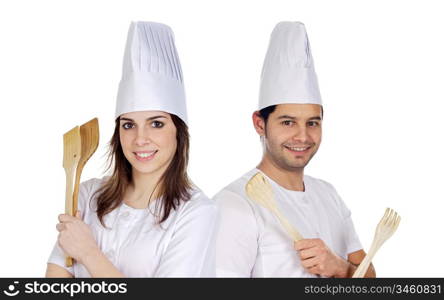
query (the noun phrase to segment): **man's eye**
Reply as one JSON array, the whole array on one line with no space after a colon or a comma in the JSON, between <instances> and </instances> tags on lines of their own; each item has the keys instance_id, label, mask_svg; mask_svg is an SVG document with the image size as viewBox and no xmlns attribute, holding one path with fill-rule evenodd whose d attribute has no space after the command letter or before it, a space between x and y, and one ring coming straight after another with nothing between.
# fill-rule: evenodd
<instances>
[{"instance_id":1,"label":"man's eye","mask_svg":"<svg viewBox=\"0 0 444 300\"><path fill-rule=\"evenodd\" d=\"M308 122L308 124L309 127L314 127L319 126L319 123L315 121L312 121Z\"/></svg>"},{"instance_id":2,"label":"man's eye","mask_svg":"<svg viewBox=\"0 0 444 300\"><path fill-rule=\"evenodd\" d=\"M152 127L155 128L162 128L164 125L164 123L159 121L153 121L151 124Z\"/></svg>"},{"instance_id":3,"label":"man's eye","mask_svg":"<svg viewBox=\"0 0 444 300\"><path fill-rule=\"evenodd\" d=\"M134 127L134 124L129 122L125 123L121 126L125 129L130 129Z\"/></svg>"},{"instance_id":4,"label":"man's eye","mask_svg":"<svg viewBox=\"0 0 444 300\"><path fill-rule=\"evenodd\" d=\"M290 120L284 120L283 122L282 120L282 125L286 126L290 126L293 125L294 122Z\"/></svg>"}]
</instances>

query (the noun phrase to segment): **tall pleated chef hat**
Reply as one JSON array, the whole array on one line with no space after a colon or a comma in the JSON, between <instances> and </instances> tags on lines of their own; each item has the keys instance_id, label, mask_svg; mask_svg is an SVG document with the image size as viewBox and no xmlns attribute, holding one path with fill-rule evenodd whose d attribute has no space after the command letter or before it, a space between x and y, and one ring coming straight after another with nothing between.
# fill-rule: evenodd
<instances>
[{"instance_id":1,"label":"tall pleated chef hat","mask_svg":"<svg viewBox=\"0 0 444 300\"><path fill-rule=\"evenodd\" d=\"M271 35L270 41L267 53L265 58L261 76L259 99L259 110L272 105L289 103L306 104L322 104L317 78L315 71L308 38L304 24L300 22L280 22L275 27Z\"/></svg>"},{"instance_id":2,"label":"tall pleated chef hat","mask_svg":"<svg viewBox=\"0 0 444 300\"><path fill-rule=\"evenodd\" d=\"M181 67L174 41L174 36L173 32L169 26L163 24L151 22L132 22L129 29L124 56L122 76L119 86L115 116L116 118L125 113L137 111L156 110L167 112L175 115L179 117L187 124L187 119L186 100Z\"/></svg>"}]
</instances>

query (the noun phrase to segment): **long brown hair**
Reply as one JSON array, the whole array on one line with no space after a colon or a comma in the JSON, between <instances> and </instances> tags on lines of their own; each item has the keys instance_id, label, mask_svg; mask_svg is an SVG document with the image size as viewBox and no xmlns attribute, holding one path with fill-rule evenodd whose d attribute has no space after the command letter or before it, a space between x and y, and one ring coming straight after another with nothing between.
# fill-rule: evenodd
<instances>
[{"instance_id":1,"label":"long brown hair","mask_svg":"<svg viewBox=\"0 0 444 300\"><path fill-rule=\"evenodd\" d=\"M159 199L156 203L156 212L160 202L162 213L158 223L160 224L167 219L172 209L176 209L181 201L188 201L190 198L190 190L192 186L187 174L187 168L189 157L189 135L187 125L176 115L170 114L176 129L177 148L172 160L157 184L155 190ZM102 225L106 227L103 221L103 217L115 209L122 203L124 194L128 186L132 181L132 166L124 155L120 141L119 127L120 125L120 118L116 118L114 133L109 144L108 157L109 164L107 170L114 166L113 172L109 179L93 194L97 197L97 215Z\"/></svg>"}]
</instances>

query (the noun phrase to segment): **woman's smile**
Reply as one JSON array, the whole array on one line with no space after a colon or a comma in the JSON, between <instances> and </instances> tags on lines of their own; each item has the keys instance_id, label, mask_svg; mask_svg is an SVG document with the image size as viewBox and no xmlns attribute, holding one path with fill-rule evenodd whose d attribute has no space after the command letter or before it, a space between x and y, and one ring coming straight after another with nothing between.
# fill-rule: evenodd
<instances>
[{"instance_id":1,"label":"woman's smile","mask_svg":"<svg viewBox=\"0 0 444 300\"><path fill-rule=\"evenodd\" d=\"M154 150L156 151L141 151L133 152L133 153L138 161L148 161L154 158L154 157L158 151L159 150Z\"/></svg>"}]
</instances>

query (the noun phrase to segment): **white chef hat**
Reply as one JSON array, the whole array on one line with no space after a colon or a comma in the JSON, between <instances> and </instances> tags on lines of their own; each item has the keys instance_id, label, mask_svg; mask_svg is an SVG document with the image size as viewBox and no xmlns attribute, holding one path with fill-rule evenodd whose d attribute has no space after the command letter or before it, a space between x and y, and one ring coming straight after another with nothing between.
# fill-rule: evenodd
<instances>
[{"instance_id":1,"label":"white chef hat","mask_svg":"<svg viewBox=\"0 0 444 300\"><path fill-rule=\"evenodd\" d=\"M137 111L154 110L164 111L178 116L187 124L186 100L181 67L174 41L174 35L170 27L163 24L151 22L132 22L129 29L126 47L124 56L122 77L119 86L115 116L116 118L125 113Z\"/></svg>"},{"instance_id":2,"label":"white chef hat","mask_svg":"<svg viewBox=\"0 0 444 300\"><path fill-rule=\"evenodd\" d=\"M271 35L269 47L265 59L262 71L261 78L259 98L259 110L272 105L288 103L313 104L317 104L322 105L321 98L307 34L303 23L299 22L281 22L276 25Z\"/></svg>"}]
</instances>

